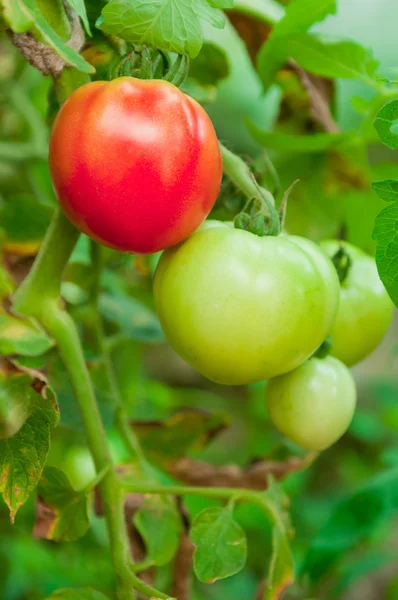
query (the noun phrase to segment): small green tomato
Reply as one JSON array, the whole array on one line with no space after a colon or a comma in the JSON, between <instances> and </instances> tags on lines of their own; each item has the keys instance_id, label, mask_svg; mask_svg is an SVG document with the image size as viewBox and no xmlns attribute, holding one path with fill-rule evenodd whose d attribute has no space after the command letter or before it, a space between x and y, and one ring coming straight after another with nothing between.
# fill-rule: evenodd
<instances>
[{"instance_id":1,"label":"small green tomato","mask_svg":"<svg viewBox=\"0 0 398 600\"><path fill-rule=\"evenodd\" d=\"M321 451L335 443L347 430L354 414L356 403L356 386L350 371L342 362L330 356L323 359L312 357L296 369L290 372L270 380L266 388L266 400L270 418L277 429L288 438L304 448L313 451Z\"/></svg>"}]
</instances>

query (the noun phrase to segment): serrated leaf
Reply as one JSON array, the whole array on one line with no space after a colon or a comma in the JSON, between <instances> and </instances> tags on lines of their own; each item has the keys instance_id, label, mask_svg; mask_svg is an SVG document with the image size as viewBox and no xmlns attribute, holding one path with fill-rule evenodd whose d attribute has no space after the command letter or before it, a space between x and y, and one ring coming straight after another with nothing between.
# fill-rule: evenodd
<instances>
[{"instance_id":1,"label":"serrated leaf","mask_svg":"<svg viewBox=\"0 0 398 600\"><path fill-rule=\"evenodd\" d=\"M213 507L203 510L193 521L190 533L190 539L195 544L194 561L194 570L198 579L205 583L211 583L231 576L242 570L245 565L247 557L247 543L245 533L238 523L234 522L232 508L229 506L225 508Z\"/></svg>"},{"instance_id":2,"label":"serrated leaf","mask_svg":"<svg viewBox=\"0 0 398 600\"><path fill-rule=\"evenodd\" d=\"M88 34L91 35L90 27L87 15L86 8L84 0L67 0L68 3L76 13L81 19Z\"/></svg>"},{"instance_id":3,"label":"serrated leaf","mask_svg":"<svg viewBox=\"0 0 398 600\"><path fill-rule=\"evenodd\" d=\"M91 492L78 492L73 489L66 475L60 470L54 467L46 467L43 472L38 488L39 500L39 509L36 513L36 520L33 533L35 538L45 538L59 542L64 541L74 541L84 536L90 525L90 512ZM39 513L44 502L46 509L44 517Z\"/></svg>"},{"instance_id":4,"label":"serrated leaf","mask_svg":"<svg viewBox=\"0 0 398 600\"><path fill-rule=\"evenodd\" d=\"M349 78L361 79L368 83L375 81L375 73L379 63L373 57L370 51L359 44L350 40L340 40L330 37L306 33L295 33L278 39L275 48L275 52L281 52L293 59L304 69L314 74L328 78Z\"/></svg>"},{"instance_id":5,"label":"serrated leaf","mask_svg":"<svg viewBox=\"0 0 398 600\"><path fill-rule=\"evenodd\" d=\"M261 49L257 57L258 69L265 91L271 85L278 70L284 63L288 57L288 53L282 51L278 44L278 39L288 35L307 31L313 24L322 20L328 15L336 12L336 0L293 0L289 5L283 18L277 23L268 39Z\"/></svg>"},{"instance_id":6,"label":"serrated leaf","mask_svg":"<svg viewBox=\"0 0 398 600\"><path fill-rule=\"evenodd\" d=\"M19 318L10 314L0 310L0 354L7 356L8 355L18 354L24 356L37 356L43 354L53 346L53 342L41 328L32 320Z\"/></svg>"},{"instance_id":7,"label":"serrated leaf","mask_svg":"<svg viewBox=\"0 0 398 600\"><path fill-rule=\"evenodd\" d=\"M84 60L82 56L71 47L66 44L52 28L40 12L34 0L4 0L6 8L5 11L6 19L12 29L18 33L27 31L34 27L34 30L40 33L43 42L49 46L69 65L75 67L79 70L86 73L92 73L96 71L89 63Z\"/></svg>"},{"instance_id":8,"label":"serrated leaf","mask_svg":"<svg viewBox=\"0 0 398 600\"><path fill-rule=\"evenodd\" d=\"M379 136L381 141L391 149L398 149L398 99L395 99L384 105L378 112L374 121L374 126Z\"/></svg>"},{"instance_id":9,"label":"serrated leaf","mask_svg":"<svg viewBox=\"0 0 398 600\"><path fill-rule=\"evenodd\" d=\"M268 574L264 600L278 600L282 595L284 591L294 580L294 563L288 537L290 526L290 518L285 508L286 504L286 497L283 490L280 485L276 483L274 479L270 477L269 482L269 487L263 496L267 503L269 508L273 514L272 555Z\"/></svg>"},{"instance_id":10,"label":"serrated leaf","mask_svg":"<svg viewBox=\"0 0 398 600\"><path fill-rule=\"evenodd\" d=\"M269 149L294 152L307 153L312 153L323 152L331 148L343 147L345 145L355 143L352 134L348 132L342 133L319 133L308 135L290 134L284 133L263 131L252 123L249 123L249 128L255 140L262 145Z\"/></svg>"},{"instance_id":11,"label":"serrated leaf","mask_svg":"<svg viewBox=\"0 0 398 600\"><path fill-rule=\"evenodd\" d=\"M387 291L395 305L398 306L398 202L393 202L382 210L376 218L375 225L372 236L377 245L376 250L376 263L380 277Z\"/></svg>"},{"instance_id":12,"label":"serrated leaf","mask_svg":"<svg viewBox=\"0 0 398 600\"><path fill-rule=\"evenodd\" d=\"M208 20L214 27L223 28L225 20L221 8L227 8L232 6L231 0L155 0L151 2L144 0L112 0L102 9L102 14L96 26L108 33L116 35L130 42L139 43L145 43L155 48L187 55L193 58L198 55L203 43L203 35L200 23L200 19Z\"/></svg>"},{"instance_id":13,"label":"serrated leaf","mask_svg":"<svg viewBox=\"0 0 398 600\"><path fill-rule=\"evenodd\" d=\"M264 600L278 600L286 588L294 582L294 565L289 543L286 536L278 528L274 527L272 535L272 557L268 573L266 590Z\"/></svg>"},{"instance_id":14,"label":"serrated leaf","mask_svg":"<svg viewBox=\"0 0 398 600\"><path fill-rule=\"evenodd\" d=\"M134 524L144 540L147 550L148 556L153 560L156 565L161 566L170 562L174 557L179 546L182 527L181 518L176 506L175 501L172 497L154 495L145 497L143 503L134 517Z\"/></svg>"},{"instance_id":15,"label":"serrated leaf","mask_svg":"<svg viewBox=\"0 0 398 600\"><path fill-rule=\"evenodd\" d=\"M398 201L398 181L389 179L390 180L377 181L372 183L372 190L376 193L378 197L385 201L389 202L394 201Z\"/></svg>"},{"instance_id":16,"label":"serrated leaf","mask_svg":"<svg viewBox=\"0 0 398 600\"><path fill-rule=\"evenodd\" d=\"M183 457L191 450L203 448L215 435L221 431L229 424L227 415L221 414L211 414L195 411L186 411L177 414L163 421L133 423L133 427L145 452L151 455L155 459L162 461L173 460Z\"/></svg>"},{"instance_id":17,"label":"serrated leaf","mask_svg":"<svg viewBox=\"0 0 398 600\"><path fill-rule=\"evenodd\" d=\"M398 512L398 469L391 469L375 477L364 487L355 492L337 504L326 523L317 533L313 539L302 569L312 581L319 581L343 557L352 549L360 547L362 542L369 538L381 525L394 517Z\"/></svg>"},{"instance_id":18,"label":"serrated leaf","mask_svg":"<svg viewBox=\"0 0 398 600\"><path fill-rule=\"evenodd\" d=\"M40 479L50 446L50 430L58 424L59 415L55 395L51 388L44 384L31 375L25 374L12 374L11 378L18 377L19 394L25 394L28 399L29 415L21 429L11 438L0 440L0 492L10 511L10 517L13 522L18 510L26 501Z\"/></svg>"},{"instance_id":19,"label":"serrated leaf","mask_svg":"<svg viewBox=\"0 0 398 600\"><path fill-rule=\"evenodd\" d=\"M135 340L145 342L158 342L164 340L164 335L157 317L154 313L143 304L137 300L129 296L122 294L114 295L103 293L99 299L99 309L104 318L119 326L124 337Z\"/></svg>"},{"instance_id":20,"label":"serrated leaf","mask_svg":"<svg viewBox=\"0 0 398 600\"><path fill-rule=\"evenodd\" d=\"M108 598L103 594L91 588L69 588L67 589L61 589L56 591L44 600L108 600Z\"/></svg>"}]
</instances>

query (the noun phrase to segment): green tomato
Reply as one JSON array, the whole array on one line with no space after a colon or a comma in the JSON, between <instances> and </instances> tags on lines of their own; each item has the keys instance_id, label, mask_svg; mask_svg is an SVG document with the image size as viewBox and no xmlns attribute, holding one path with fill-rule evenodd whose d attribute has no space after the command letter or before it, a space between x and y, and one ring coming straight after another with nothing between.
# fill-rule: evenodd
<instances>
[{"instance_id":1,"label":"green tomato","mask_svg":"<svg viewBox=\"0 0 398 600\"><path fill-rule=\"evenodd\" d=\"M335 323L330 333L333 345L332 354L349 366L356 364L367 356L378 346L385 334L391 322L393 314L393 305L379 277L374 259L356 247L346 242L332 240L323 242L321 246L332 258L342 245L352 261L346 278L341 285L340 304Z\"/></svg>"},{"instance_id":2,"label":"green tomato","mask_svg":"<svg viewBox=\"0 0 398 600\"><path fill-rule=\"evenodd\" d=\"M288 438L304 448L313 451L321 451L335 443L347 430L354 414L356 402L356 390L355 383L349 370L341 361L331 356L321 359L312 357L293 371L270 380L266 388L266 400L270 418L276 428Z\"/></svg>"},{"instance_id":3,"label":"green tomato","mask_svg":"<svg viewBox=\"0 0 398 600\"><path fill-rule=\"evenodd\" d=\"M154 298L161 324L171 345L187 362L212 381L228 385L246 384L267 379L293 369L306 360L326 338L336 315L339 297L339 283L333 264L316 244L294 236L262 237L220 223L196 233L181 244L163 253L154 277Z\"/></svg>"}]
</instances>

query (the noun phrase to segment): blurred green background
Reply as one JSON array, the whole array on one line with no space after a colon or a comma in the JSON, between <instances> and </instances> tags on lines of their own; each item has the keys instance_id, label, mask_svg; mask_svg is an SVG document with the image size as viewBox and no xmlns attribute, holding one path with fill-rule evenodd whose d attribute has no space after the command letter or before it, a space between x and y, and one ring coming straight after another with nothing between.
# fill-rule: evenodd
<instances>
[{"instance_id":1,"label":"blurred green background","mask_svg":"<svg viewBox=\"0 0 398 600\"><path fill-rule=\"evenodd\" d=\"M291 513L296 534L292 543L300 582L283 597L328 600L398 600L398 318L382 344L368 359L354 369L359 391L358 410L349 431L339 443L321 455L307 471L288 476L283 484L291 500ZM101 309L106 322L109 342L125 398L129 399L132 420L163 420L183 408L230 414L231 424L202 449L190 451L192 456L218 465L233 462L243 466L256 459L298 453L271 427L264 407L264 383L245 388L225 388L208 383L174 354L164 340L152 308L151 273L155 258L123 256L108 251L102 284ZM46 163L47 143L53 103L50 81L25 63L4 35L0 40L0 222L7 235L6 258L14 273L23 276L46 230L55 203ZM359 149L358 154L269 152L284 188L298 177L301 181L290 198L287 226L290 231L318 239L337 235L343 227L348 240L371 252L375 251L371 235L374 219L384 203L370 191L370 181L396 175L398 169L394 154L375 142L364 151ZM255 164L267 184L273 185L264 169L263 149L252 139L247 124L249 119L262 129L305 132L309 108L303 90L287 71L264 97L248 49L258 33L254 25L246 22L245 45L230 23L223 32L206 30L206 39L221 48L229 61L229 76L220 82L205 103L221 139ZM111 596L113 585L104 521L94 516L91 531L79 542L58 544L32 538L34 498L22 508L12 527L5 506L0 507L0 600L40 600L59 587L91 586ZM348 37L370 46L381 63L383 76L397 77L396 26L398 14L397 0L339 0L339 13L315 28L320 31ZM49 463L63 469L77 488L90 482L95 472L83 436L72 394L58 359L50 351L45 364L61 408L61 425L54 434ZM248 535L249 555L247 568L236 576L209 586L195 584L193 600L244 600L255 597L270 554L270 528L264 516L254 507L239 507L238 518ZM88 243L83 236L69 266L63 293L85 336L85 349L92 366L104 419L110 425L111 410L98 359L87 332L83 313L89 274ZM355 128L368 115L357 110L360 97L364 108L371 98L361 82L337 80L333 92L336 119L343 130ZM237 211L241 201L226 181L213 216L229 219ZM110 427L109 437L116 460L123 461L123 446ZM186 503L191 517L209 503L203 500L191 499ZM171 575L165 567L156 574L161 587ZM40 358L31 362L40 369ZM380 14L388 15L379 26Z\"/></svg>"}]
</instances>

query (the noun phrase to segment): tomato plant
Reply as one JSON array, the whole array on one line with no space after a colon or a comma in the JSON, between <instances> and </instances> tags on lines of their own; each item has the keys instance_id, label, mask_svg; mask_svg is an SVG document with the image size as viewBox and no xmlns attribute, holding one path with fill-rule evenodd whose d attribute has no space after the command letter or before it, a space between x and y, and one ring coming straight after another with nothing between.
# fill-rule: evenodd
<instances>
[{"instance_id":1,"label":"tomato plant","mask_svg":"<svg viewBox=\"0 0 398 600\"><path fill-rule=\"evenodd\" d=\"M68 217L80 230L101 243L122 251L145 253L153 253L178 243L191 234L203 221L215 203L221 180L221 158L217 140L212 123L200 105L169 82L122 77L109 82L95 82L84 85L70 96L58 114L52 129L49 154L51 175L58 200Z\"/></svg>"},{"instance_id":2,"label":"tomato plant","mask_svg":"<svg viewBox=\"0 0 398 600\"><path fill-rule=\"evenodd\" d=\"M325 0L0 0L0 600L309 600L353 600L359 598L396 600L397 572L394 545L398 507L397 436L397 325L392 306L398 304L398 170L393 151L398 149L398 88L396 78L396 0L358 2Z\"/></svg>"},{"instance_id":3,"label":"tomato plant","mask_svg":"<svg viewBox=\"0 0 398 600\"><path fill-rule=\"evenodd\" d=\"M269 413L272 422L284 435L304 448L313 451L319 451L324 450L336 442L346 431L353 417L356 403L356 390L353 378L346 366L340 361L333 357L320 358L312 357L296 369L269 381L266 390L266 400Z\"/></svg>"},{"instance_id":4,"label":"tomato plant","mask_svg":"<svg viewBox=\"0 0 398 600\"><path fill-rule=\"evenodd\" d=\"M347 271L341 284L340 303L336 319L330 334L333 341L332 354L349 366L358 363L371 353L381 342L391 322L393 314L393 305L379 277L374 259L350 243L330 240L322 243L322 247L331 258L342 248L348 259Z\"/></svg>"},{"instance_id":5,"label":"tomato plant","mask_svg":"<svg viewBox=\"0 0 398 600\"><path fill-rule=\"evenodd\" d=\"M182 244L164 253L158 265L154 280L154 295L159 318L170 343L181 356L211 380L228 385L239 385L270 378L295 368L313 353L329 333L336 314L339 297L338 278L331 262L315 243L295 236L259 237L251 233L219 224L212 223Z\"/></svg>"}]
</instances>

